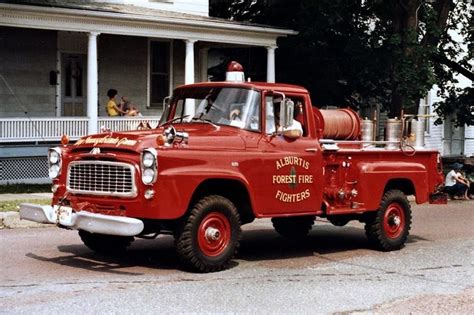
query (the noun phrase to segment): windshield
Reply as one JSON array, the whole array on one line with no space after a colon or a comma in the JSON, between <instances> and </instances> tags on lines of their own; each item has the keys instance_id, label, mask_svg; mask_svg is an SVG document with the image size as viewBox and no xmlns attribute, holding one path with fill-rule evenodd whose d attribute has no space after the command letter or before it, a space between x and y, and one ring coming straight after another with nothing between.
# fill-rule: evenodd
<instances>
[{"instance_id":1,"label":"windshield","mask_svg":"<svg viewBox=\"0 0 474 315\"><path fill-rule=\"evenodd\" d=\"M260 94L258 91L241 88L199 87L201 88L191 88L179 90L173 98L172 103L175 107L174 116L167 116L169 121L175 119L179 121L180 116L182 120L188 122L203 122L212 123L218 125L226 125L253 131L260 131Z\"/></svg>"}]
</instances>

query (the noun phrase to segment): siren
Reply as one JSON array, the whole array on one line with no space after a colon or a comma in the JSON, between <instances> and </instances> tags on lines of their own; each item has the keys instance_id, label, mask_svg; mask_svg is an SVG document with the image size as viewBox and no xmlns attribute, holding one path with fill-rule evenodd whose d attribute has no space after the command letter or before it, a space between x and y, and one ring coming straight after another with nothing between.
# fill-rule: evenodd
<instances>
[{"instance_id":1,"label":"siren","mask_svg":"<svg viewBox=\"0 0 474 315\"><path fill-rule=\"evenodd\" d=\"M226 81L243 82L245 81L245 77L242 65L239 63L235 61L231 61L228 65L226 75Z\"/></svg>"}]
</instances>

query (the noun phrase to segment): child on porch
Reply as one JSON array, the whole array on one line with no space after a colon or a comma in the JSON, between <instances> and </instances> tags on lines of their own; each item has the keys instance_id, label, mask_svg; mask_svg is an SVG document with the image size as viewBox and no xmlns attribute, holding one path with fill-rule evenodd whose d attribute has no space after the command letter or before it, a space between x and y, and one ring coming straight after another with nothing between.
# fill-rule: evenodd
<instances>
[{"instance_id":1,"label":"child on porch","mask_svg":"<svg viewBox=\"0 0 474 315\"><path fill-rule=\"evenodd\" d=\"M125 114L125 112L118 106L116 101L115 98L119 92L115 89L109 89L107 93L107 95L109 98L109 100L106 106L106 109L108 116L115 117L121 116L119 115L121 114Z\"/></svg>"},{"instance_id":2,"label":"child on porch","mask_svg":"<svg viewBox=\"0 0 474 315\"><path fill-rule=\"evenodd\" d=\"M124 114L121 115L125 116L142 116L141 114L135 105L131 103L131 101L126 97L124 96L120 99L122 99L121 105L121 109Z\"/></svg>"}]
</instances>

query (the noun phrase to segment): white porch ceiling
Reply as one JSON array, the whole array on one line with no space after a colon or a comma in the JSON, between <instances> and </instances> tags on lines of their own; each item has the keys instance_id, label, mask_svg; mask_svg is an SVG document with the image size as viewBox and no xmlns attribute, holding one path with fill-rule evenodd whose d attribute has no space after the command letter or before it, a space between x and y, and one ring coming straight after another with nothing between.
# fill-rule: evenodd
<instances>
[{"instance_id":1,"label":"white porch ceiling","mask_svg":"<svg viewBox=\"0 0 474 315\"><path fill-rule=\"evenodd\" d=\"M0 4L0 26L67 31L135 36L158 38L191 40L254 46L276 46L276 38L298 34L294 31L257 25L243 24L219 19L187 14L179 14L165 11L149 10L148 13L142 12L137 13L129 10L115 11L99 11L91 9L64 8L7 4Z\"/></svg>"}]
</instances>

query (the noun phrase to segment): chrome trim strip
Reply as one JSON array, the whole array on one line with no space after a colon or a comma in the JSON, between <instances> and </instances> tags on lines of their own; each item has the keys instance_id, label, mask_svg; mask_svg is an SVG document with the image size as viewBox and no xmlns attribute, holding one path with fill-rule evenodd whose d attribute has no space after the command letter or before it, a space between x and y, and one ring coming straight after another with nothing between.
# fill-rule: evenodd
<instances>
[{"instance_id":1,"label":"chrome trim strip","mask_svg":"<svg viewBox=\"0 0 474 315\"><path fill-rule=\"evenodd\" d=\"M61 149L59 148L61 147L53 147L48 149L48 153L47 157L48 161L48 174L51 167L51 166L57 164L59 168L59 171L57 176L53 178L50 179L54 179L53 180L57 178L61 175L62 169L62 162L63 158ZM58 163L52 164L50 161L50 152L53 151L54 151L58 153L59 157Z\"/></svg>"},{"instance_id":2,"label":"chrome trim strip","mask_svg":"<svg viewBox=\"0 0 474 315\"><path fill-rule=\"evenodd\" d=\"M152 185L157 181L158 171L158 152L156 149L152 148L148 148L143 150L140 156L141 171L141 175L142 183L145 185ZM147 152L151 153L154 157L155 161L154 160L154 165L151 167L150 168L154 170L154 177L152 182L147 184L143 182L143 174L146 168L147 169L148 168L143 165L143 156L145 152Z\"/></svg>"}]
</instances>

